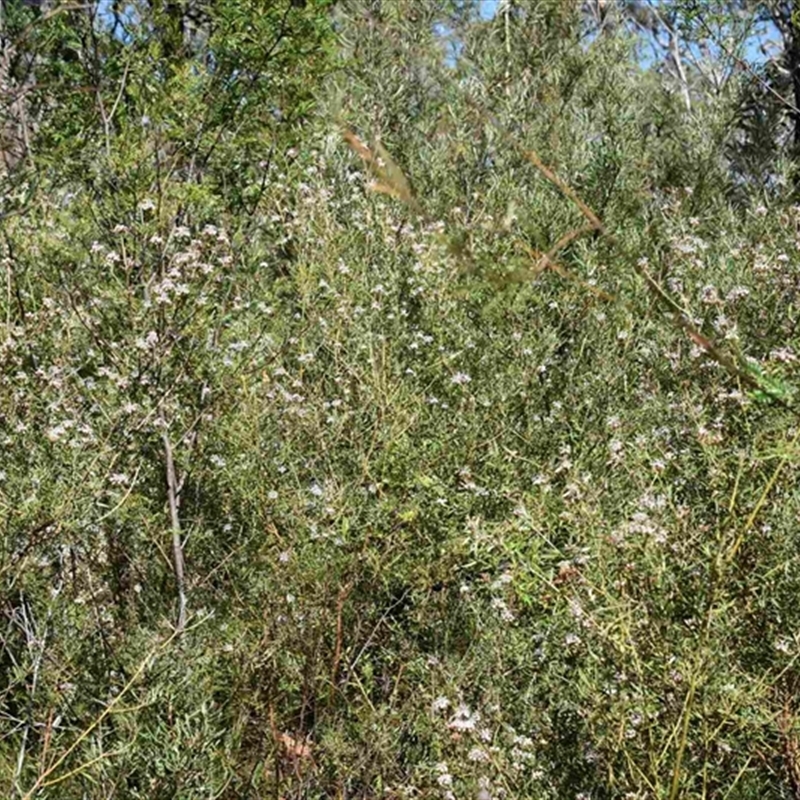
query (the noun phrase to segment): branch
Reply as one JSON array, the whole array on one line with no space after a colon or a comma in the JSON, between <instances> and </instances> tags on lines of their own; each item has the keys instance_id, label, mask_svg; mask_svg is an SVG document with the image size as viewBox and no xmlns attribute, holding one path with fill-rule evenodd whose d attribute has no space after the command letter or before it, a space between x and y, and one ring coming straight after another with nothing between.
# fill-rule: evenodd
<instances>
[{"instance_id":1,"label":"branch","mask_svg":"<svg viewBox=\"0 0 800 800\"><path fill-rule=\"evenodd\" d=\"M186 605L184 556L178 510L179 505L178 482L176 476L172 449L168 434L165 429L162 435L165 454L167 487L172 536L173 566L178 594L179 608L175 634L179 635L184 631L186 624Z\"/></svg>"}]
</instances>

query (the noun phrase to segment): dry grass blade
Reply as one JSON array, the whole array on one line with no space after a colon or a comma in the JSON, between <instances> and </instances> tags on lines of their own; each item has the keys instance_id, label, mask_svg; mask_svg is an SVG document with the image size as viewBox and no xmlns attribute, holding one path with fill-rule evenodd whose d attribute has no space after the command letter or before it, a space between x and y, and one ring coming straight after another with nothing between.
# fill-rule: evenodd
<instances>
[{"instance_id":1,"label":"dry grass blade","mask_svg":"<svg viewBox=\"0 0 800 800\"><path fill-rule=\"evenodd\" d=\"M385 177L386 184L394 191L397 197L410 205L416 203L411 187L404 173L394 161L384 147L378 142L375 147L377 158L377 162Z\"/></svg>"},{"instance_id":2,"label":"dry grass blade","mask_svg":"<svg viewBox=\"0 0 800 800\"><path fill-rule=\"evenodd\" d=\"M547 253L539 253L523 243L523 248L536 264L530 272L529 277L537 275L546 269L550 269L562 277L580 286L606 302L618 302L618 297L588 283L559 263L555 259L556 255L574 241L582 236L593 231L594 226L574 229L560 238Z\"/></svg>"},{"instance_id":3,"label":"dry grass blade","mask_svg":"<svg viewBox=\"0 0 800 800\"><path fill-rule=\"evenodd\" d=\"M417 214L423 215L422 208L414 195L409 182L402 170L380 143L376 143L374 150L367 145L354 133L350 129L345 129L343 136L349 146L365 163L373 178L368 187L372 191L392 196L405 204Z\"/></svg>"},{"instance_id":4,"label":"dry grass blade","mask_svg":"<svg viewBox=\"0 0 800 800\"><path fill-rule=\"evenodd\" d=\"M532 164L554 185L568 198L573 201L595 230L597 230L604 234L608 232L600 219L592 210L566 182L544 163L535 151L527 149L522 151L523 156Z\"/></svg>"}]
</instances>

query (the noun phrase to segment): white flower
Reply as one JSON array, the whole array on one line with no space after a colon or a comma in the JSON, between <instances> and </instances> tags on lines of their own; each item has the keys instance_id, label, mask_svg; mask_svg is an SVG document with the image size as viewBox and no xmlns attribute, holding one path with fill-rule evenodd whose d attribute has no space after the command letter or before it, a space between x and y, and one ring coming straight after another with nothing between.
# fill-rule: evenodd
<instances>
[{"instance_id":1,"label":"white flower","mask_svg":"<svg viewBox=\"0 0 800 800\"><path fill-rule=\"evenodd\" d=\"M432 712L437 712L445 710L449 707L450 703L447 697L439 696L432 702L431 706Z\"/></svg>"},{"instance_id":2,"label":"white flower","mask_svg":"<svg viewBox=\"0 0 800 800\"><path fill-rule=\"evenodd\" d=\"M45 434L49 441L54 442L58 441L65 433L67 431L63 425L57 425L47 430Z\"/></svg>"},{"instance_id":3,"label":"white flower","mask_svg":"<svg viewBox=\"0 0 800 800\"><path fill-rule=\"evenodd\" d=\"M787 347L782 347L784 348L775 349L770 352L770 357L771 359L786 363L797 361L797 356L793 353L791 349Z\"/></svg>"},{"instance_id":4,"label":"white flower","mask_svg":"<svg viewBox=\"0 0 800 800\"><path fill-rule=\"evenodd\" d=\"M158 342L158 335L155 331L151 331L143 338L138 338L135 342L135 346L139 349L143 350L152 349Z\"/></svg>"},{"instance_id":5,"label":"white flower","mask_svg":"<svg viewBox=\"0 0 800 800\"><path fill-rule=\"evenodd\" d=\"M501 619L506 622L512 622L515 618L513 612L508 607L504 600L499 597L494 597L491 602L491 607L500 614Z\"/></svg>"},{"instance_id":6,"label":"white flower","mask_svg":"<svg viewBox=\"0 0 800 800\"><path fill-rule=\"evenodd\" d=\"M451 379L451 383L458 385L463 385L471 382L471 377L467 374L462 372L458 372L453 375Z\"/></svg>"},{"instance_id":7,"label":"white flower","mask_svg":"<svg viewBox=\"0 0 800 800\"><path fill-rule=\"evenodd\" d=\"M701 292L701 301L705 304L715 304L720 302L720 300L717 289L715 286L709 284L704 287Z\"/></svg>"},{"instance_id":8,"label":"white flower","mask_svg":"<svg viewBox=\"0 0 800 800\"><path fill-rule=\"evenodd\" d=\"M461 704L457 709L454 715L448 723L448 728L460 731L465 731L474 730L480 718L479 712L472 712L466 704Z\"/></svg>"},{"instance_id":9,"label":"white flower","mask_svg":"<svg viewBox=\"0 0 800 800\"><path fill-rule=\"evenodd\" d=\"M530 737L522 735L515 736L513 741L514 745L525 749L529 749L533 747L534 743Z\"/></svg>"},{"instance_id":10,"label":"white flower","mask_svg":"<svg viewBox=\"0 0 800 800\"><path fill-rule=\"evenodd\" d=\"M742 286L734 286L728 293L726 299L731 302L734 302L739 299L747 296L750 294L750 290L746 287Z\"/></svg>"},{"instance_id":11,"label":"white flower","mask_svg":"<svg viewBox=\"0 0 800 800\"><path fill-rule=\"evenodd\" d=\"M468 760L476 762L484 762L489 760L489 755L483 748L477 747L473 747L468 754Z\"/></svg>"}]
</instances>

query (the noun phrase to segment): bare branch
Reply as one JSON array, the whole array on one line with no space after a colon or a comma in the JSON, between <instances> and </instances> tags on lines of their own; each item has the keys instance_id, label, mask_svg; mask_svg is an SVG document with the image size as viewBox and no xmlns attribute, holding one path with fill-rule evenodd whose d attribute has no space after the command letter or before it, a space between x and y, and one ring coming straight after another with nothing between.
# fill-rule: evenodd
<instances>
[{"instance_id":1,"label":"bare branch","mask_svg":"<svg viewBox=\"0 0 800 800\"><path fill-rule=\"evenodd\" d=\"M179 634L184 631L186 623L185 567L179 515L179 499L178 482L175 469L172 449L168 434L166 430L161 434L165 453L167 488L172 536L173 566L178 594L179 610L175 633Z\"/></svg>"}]
</instances>

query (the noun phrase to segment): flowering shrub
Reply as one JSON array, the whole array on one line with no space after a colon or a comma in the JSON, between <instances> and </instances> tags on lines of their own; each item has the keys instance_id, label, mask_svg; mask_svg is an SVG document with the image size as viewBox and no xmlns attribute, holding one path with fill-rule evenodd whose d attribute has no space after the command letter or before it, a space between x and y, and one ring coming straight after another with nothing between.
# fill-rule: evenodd
<instances>
[{"instance_id":1,"label":"flowering shrub","mask_svg":"<svg viewBox=\"0 0 800 800\"><path fill-rule=\"evenodd\" d=\"M632 63L628 41L610 35L585 48L568 35L544 36L532 53L524 16L469 21L443 5L399 2L380 12L361 5L284 2L250 24L237 4L199 4L197 27L170 28L170 8L141 9L120 21L10 16L42 46L31 63L73 99L31 100L30 151L3 175L0 324L0 595L5 626L0 645L0 784L6 797L240 798L247 797L572 798L789 797L797 778L797 515L796 316L800 212L785 186L747 199L716 149L726 111L710 101L689 118ZM550 1L526 6L551 33L579 24L572 11ZM444 55L442 21L459 25L459 59ZM100 80L93 102L73 90L88 76ZM666 119L664 134L642 135L654 114ZM53 44L80 54L61 65Z\"/></svg>"}]
</instances>

